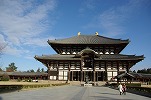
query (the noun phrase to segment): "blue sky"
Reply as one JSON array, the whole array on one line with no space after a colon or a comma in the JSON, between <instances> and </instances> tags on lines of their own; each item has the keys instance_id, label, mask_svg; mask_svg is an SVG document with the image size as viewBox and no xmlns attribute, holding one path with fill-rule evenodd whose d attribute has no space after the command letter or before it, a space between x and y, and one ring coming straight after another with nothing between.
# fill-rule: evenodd
<instances>
[{"instance_id":1,"label":"blue sky","mask_svg":"<svg viewBox=\"0 0 151 100\"><path fill-rule=\"evenodd\" d=\"M120 54L139 55L144 55L146 58L132 67L132 70L136 70L146 68L151 68L151 33L151 0L0 0L0 45L7 44L6 48L2 51L4 53L0 59L0 65L2 69L5 69L10 63L14 62L17 67L19 71L26 71L30 69L36 70L39 68L46 68L44 65L34 59L34 55L51 54L55 54L55 51L48 45L47 40L56 39L66 38L76 36L79 31L82 34L95 34L96 31L101 35L107 37L119 39L130 39L131 42L129 44Z\"/></svg>"}]
</instances>

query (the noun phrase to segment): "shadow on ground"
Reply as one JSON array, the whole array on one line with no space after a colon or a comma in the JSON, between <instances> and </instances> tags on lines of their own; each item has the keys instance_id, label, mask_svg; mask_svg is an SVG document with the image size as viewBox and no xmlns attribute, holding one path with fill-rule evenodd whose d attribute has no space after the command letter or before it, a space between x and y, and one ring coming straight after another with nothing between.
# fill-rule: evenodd
<instances>
[{"instance_id":1,"label":"shadow on ground","mask_svg":"<svg viewBox=\"0 0 151 100\"><path fill-rule=\"evenodd\" d=\"M21 90L23 87L23 85L0 85L0 94L3 93L5 93L17 91ZM0 98L0 100L2 100L2 98Z\"/></svg>"},{"instance_id":2,"label":"shadow on ground","mask_svg":"<svg viewBox=\"0 0 151 100\"><path fill-rule=\"evenodd\" d=\"M127 92L134 94L135 94L147 97L151 98L151 93L149 93L141 91L137 91L128 89ZM109 87L109 88L114 89L116 88Z\"/></svg>"},{"instance_id":3,"label":"shadow on ground","mask_svg":"<svg viewBox=\"0 0 151 100\"><path fill-rule=\"evenodd\" d=\"M97 100L121 100L121 98L117 99L117 98L106 97L102 96L90 96L96 98L97 98ZM126 100L134 100L132 99L123 99ZM101 99L99 99L99 98L100 98Z\"/></svg>"},{"instance_id":4,"label":"shadow on ground","mask_svg":"<svg viewBox=\"0 0 151 100\"><path fill-rule=\"evenodd\" d=\"M128 90L127 92L139 95L151 98L151 93L147 93L147 92L140 91Z\"/></svg>"},{"instance_id":5,"label":"shadow on ground","mask_svg":"<svg viewBox=\"0 0 151 100\"><path fill-rule=\"evenodd\" d=\"M103 94L114 95L118 95L120 94L108 93L101 93L99 94Z\"/></svg>"},{"instance_id":6,"label":"shadow on ground","mask_svg":"<svg viewBox=\"0 0 151 100\"><path fill-rule=\"evenodd\" d=\"M2 97L0 97L0 100L2 100Z\"/></svg>"}]
</instances>

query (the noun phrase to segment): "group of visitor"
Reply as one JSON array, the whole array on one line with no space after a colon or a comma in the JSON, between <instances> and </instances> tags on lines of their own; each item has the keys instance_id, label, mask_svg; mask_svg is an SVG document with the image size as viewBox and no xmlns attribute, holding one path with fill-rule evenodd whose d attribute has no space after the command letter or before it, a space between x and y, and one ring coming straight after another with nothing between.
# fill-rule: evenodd
<instances>
[{"instance_id":1,"label":"group of visitor","mask_svg":"<svg viewBox=\"0 0 151 100\"><path fill-rule=\"evenodd\" d=\"M126 95L126 85L124 83L122 86L121 82L118 87L120 94L121 96L122 94Z\"/></svg>"}]
</instances>

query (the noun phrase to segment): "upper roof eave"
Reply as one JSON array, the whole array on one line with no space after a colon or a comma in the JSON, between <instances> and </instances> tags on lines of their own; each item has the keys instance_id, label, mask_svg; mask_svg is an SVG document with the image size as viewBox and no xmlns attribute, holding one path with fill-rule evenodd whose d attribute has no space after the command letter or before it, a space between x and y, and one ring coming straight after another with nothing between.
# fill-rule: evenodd
<instances>
[{"instance_id":1,"label":"upper roof eave","mask_svg":"<svg viewBox=\"0 0 151 100\"><path fill-rule=\"evenodd\" d=\"M128 44L130 42L129 39L125 40L117 39L110 38L98 35L77 35L79 36L75 36L68 38L62 39L48 40L47 42L50 44Z\"/></svg>"}]
</instances>

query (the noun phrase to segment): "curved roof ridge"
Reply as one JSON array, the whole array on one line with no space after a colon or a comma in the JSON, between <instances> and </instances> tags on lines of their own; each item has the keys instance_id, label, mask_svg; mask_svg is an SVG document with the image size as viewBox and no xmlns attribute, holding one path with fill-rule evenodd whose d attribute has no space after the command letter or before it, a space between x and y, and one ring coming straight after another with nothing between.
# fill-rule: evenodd
<instances>
[{"instance_id":1,"label":"curved roof ridge","mask_svg":"<svg viewBox=\"0 0 151 100\"><path fill-rule=\"evenodd\" d=\"M124 40L120 38L121 39L111 38L100 35L95 35L87 34L89 35L83 34L81 35L80 35L69 37L62 39L54 39L57 40L61 40L68 39L81 36L96 36L108 39L117 40L124 41L127 40L126 41L130 39L127 39ZM53 40L49 40L48 38L48 41L55 41Z\"/></svg>"},{"instance_id":2,"label":"curved roof ridge","mask_svg":"<svg viewBox=\"0 0 151 100\"><path fill-rule=\"evenodd\" d=\"M110 38L98 35L79 35L71 37L63 39L48 40L48 43L51 44L116 44L127 43L128 44L129 43L129 39L125 40Z\"/></svg>"},{"instance_id":3,"label":"curved roof ridge","mask_svg":"<svg viewBox=\"0 0 151 100\"><path fill-rule=\"evenodd\" d=\"M121 40L123 39L118 39L106 37L101 35L97 35L97 36L102 37L108 39L117 40ZM125 39L128 40L130 39Z\"/></svg>"}]
</instances>

